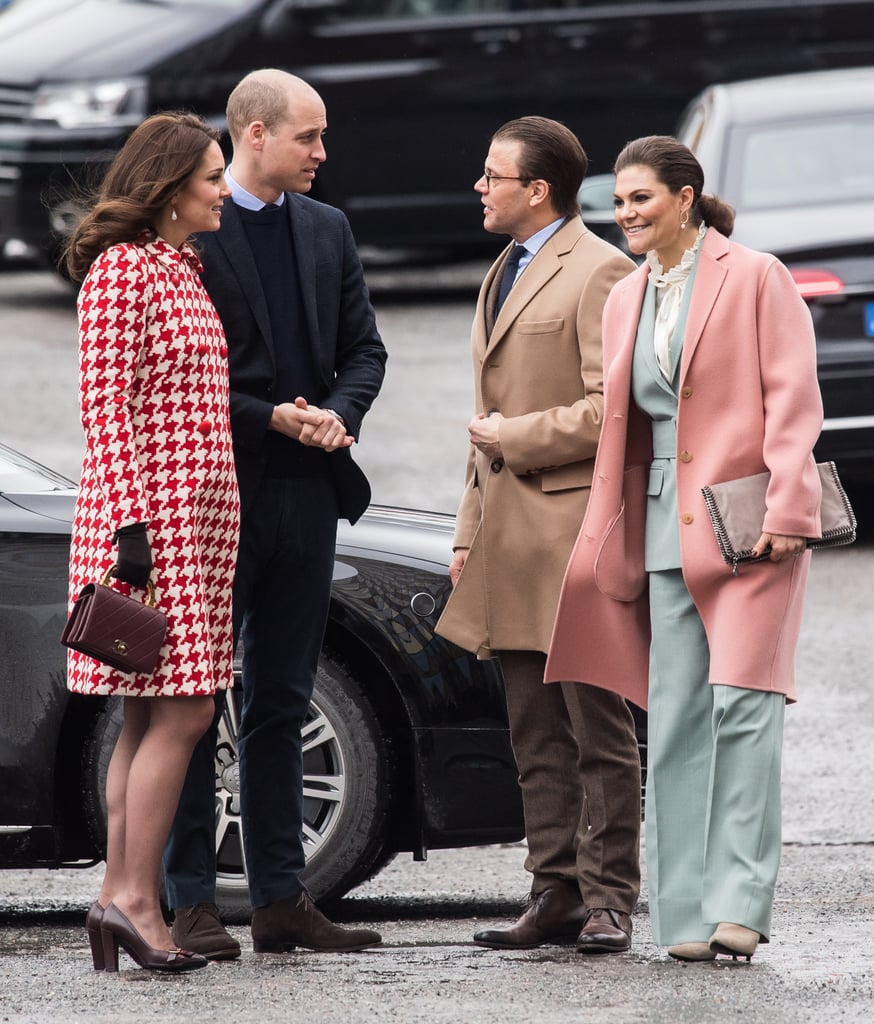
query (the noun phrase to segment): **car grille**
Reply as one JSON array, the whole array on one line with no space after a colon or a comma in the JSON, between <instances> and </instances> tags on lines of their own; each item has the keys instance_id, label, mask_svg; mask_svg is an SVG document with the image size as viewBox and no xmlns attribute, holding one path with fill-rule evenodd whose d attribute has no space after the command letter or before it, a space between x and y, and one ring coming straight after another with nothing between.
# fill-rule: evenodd
<instances>
[{"instance_id":1,"label":"car grille","mask_svg":"<svg viewBox=\"0 0 874 1024\"><path fill-rule=\"evenodd\" d=\"M0 123L11 124L21 124L30 118L35 93L31 89L0 84Z\"/></svg>"}]
</instances>

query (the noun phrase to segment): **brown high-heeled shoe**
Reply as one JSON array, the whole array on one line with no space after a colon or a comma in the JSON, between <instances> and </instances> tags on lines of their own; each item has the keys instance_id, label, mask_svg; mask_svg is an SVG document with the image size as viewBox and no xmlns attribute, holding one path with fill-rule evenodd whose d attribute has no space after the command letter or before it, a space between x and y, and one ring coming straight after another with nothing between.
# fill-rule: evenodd
<instances>
[{"instance_id":1,"label":"brown high-heeled shoe","mask_svg":"<svg viewBox=\"0 0 874 1024\"><path fill-rule=\"evenodd\" d=\"M719 924L709 941L709 946L713 953L730 956L734 959L744 956L749 963L757 947L760 937L759 932L734 923L723 922Z\"/></svg>"},{"instance_id":2,"label":"brown high-heeled shoe","mask_svg":"<svg viewBox=\"0 0 874 1024\"><path fill-rule=\"evenodd\" d=\"M193 970L208 966L208 960L201 955L180 949L157 949L148 945L129 920L114 904L110 903L103 911L100 928L104 966L104 971L118 971L118 950L120 945L141 968L169 972L180 972Z\"/></svg>"},{"instance_id":3,"label":"brown high-heeled shoe","mask_svg":"<svg viewBox=\"0 0 874 1024\"><path fill-rule=\"evenodd\" d=\"M105 967L105 960L100 932L104 909L96 900L86 914L85 923L91 951L94 971L102 971Z\"/></svg>"}]
</instances>

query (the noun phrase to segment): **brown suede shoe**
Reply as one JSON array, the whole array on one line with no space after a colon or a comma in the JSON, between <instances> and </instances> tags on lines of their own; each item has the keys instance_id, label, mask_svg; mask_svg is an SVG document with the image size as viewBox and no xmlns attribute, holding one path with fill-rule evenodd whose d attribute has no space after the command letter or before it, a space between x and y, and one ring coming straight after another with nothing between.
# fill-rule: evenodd
<instances>
[{"instance_id":1,"label":"brown suede shoe","mask_svg":"<svg viewBox=\"0 0 874 1024\"><path fill-rule=\"evenodd\" d=\"M490 929L475 932L474 943L488 948L501 949L521 949L534 948L545 943L573 943L583 923L586 911L578 893L567 886L559 885L530 895L522 915L508 930Z\"/></svg>"},{"instance_id":2,"label":"brown suede shoe","mask_svg":"<svg viewBox=\"0 0 874 1024\"><path fill-rule=\"evenodd\" d=\"M304 889L299 895L284 899L254 910L251 924L254 952L259 953L279 953L291 951L300 946L318 951L335 952L349 952L363 950L380 944L382 940L377 932L366 929L347 929L334 925L316 906L308 892Z\"/></svg>"},{"instance_id":3,"label":"brown suede shoe","mask_svg":"<svg viewBox=\"0 0 874 1024\"><path fill-rule=\"evenodd\" d=\"M175 909L171 935L177 947L198 953L210 960L232 960L241 956L241 947L239 942L230 935L222 924L217 907L213 904L201 903L194 906Z\"/></svg>"},{"instance_id":4,"label":"brown suede shoe","mask_svg":"<svg viewBox=\"0 0 874 1024\"><path fill-rule=\"evenodd\" d=\"M632 923L629 915L616 910L604 908L596 908L588 911L582 928L577 939L576 948L579 953L611 953L628 951L631 946Z\"/></svg>"}]
</instances>

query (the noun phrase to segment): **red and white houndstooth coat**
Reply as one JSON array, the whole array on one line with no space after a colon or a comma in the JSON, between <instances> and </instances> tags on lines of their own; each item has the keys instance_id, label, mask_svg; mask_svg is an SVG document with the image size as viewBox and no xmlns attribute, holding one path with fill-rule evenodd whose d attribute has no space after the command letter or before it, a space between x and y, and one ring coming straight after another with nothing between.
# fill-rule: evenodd
<instances>
[{"instance_id":1,"label":"red and white houndstooth coat","mask_svg":"<svg viewBox=\"0 0 874 1024\"><path fill-rule=\"evenodd\" d=\"M157 604L168 616L168 631L154 674L124 674L71 650L68 656L68 687L76 693L136 696L202 696L232 685L232 584L238 543L239 503L229 424L227 350L221 323L199 279L200 264L193 252L177 250L162 240L114 245L94 261L79 295L79 399L86 444L79 495L74 518L70 564L70 602L86 583L99 580L116 559L112 538L118 528L145 520L153 556ZM113 584L126 593L127 584Z\"/></svg>"}]
</instances>

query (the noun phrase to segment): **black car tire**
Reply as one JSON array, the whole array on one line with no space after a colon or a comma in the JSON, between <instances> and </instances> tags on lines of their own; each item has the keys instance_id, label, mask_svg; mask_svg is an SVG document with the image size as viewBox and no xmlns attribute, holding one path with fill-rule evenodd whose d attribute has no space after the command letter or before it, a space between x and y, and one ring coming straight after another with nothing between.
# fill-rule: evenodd
<instances>
[{"instance_id":1,"label":"black car tire","mask_svg":"<svg viewBox=\"0 0 874 1024\"><path fill-rule=\"evenodd\" d=\"M84 821L94 847L100 851L106 851L107 823L105 796L106 778L110 759L123 724L123 701L119 698L110 698L105 703L87 734L83 748L83 778L82 793Z\"/></svg>"},{"instance_id":2,"label":"black car tire","mask_svg":"<svg viewBox=\"0 0 874 1024\"><path fill-rule=\"evenodd\" d=\"M391 772L388 747L376 716L359 684L344 665L322 652L310 712L304 729L305 831L307 866L302 878L315 899L322 902L342 896L389 861L393 853L384 851L389 819ZM251 912L242 854L236 737L240 689L233 691L220 727L216 758L216 792L218 844L216 901L226 922L248 922ZM84 799L86 820L99 849L106 849L105 782L110 756L122 724L121 700L110 700L97 718L86 742Z\"/></svg>"}]
</instances>

